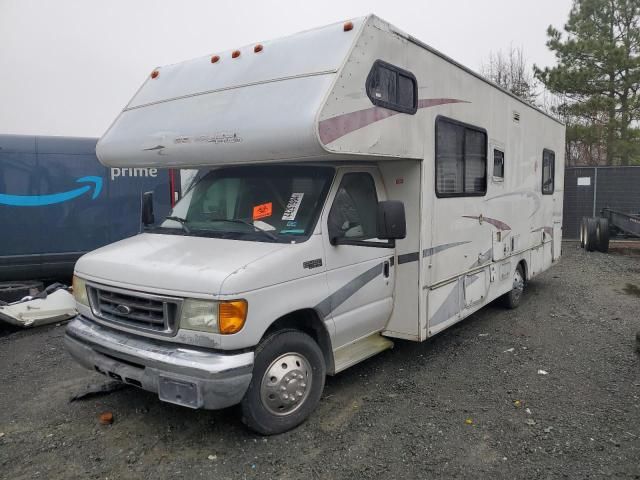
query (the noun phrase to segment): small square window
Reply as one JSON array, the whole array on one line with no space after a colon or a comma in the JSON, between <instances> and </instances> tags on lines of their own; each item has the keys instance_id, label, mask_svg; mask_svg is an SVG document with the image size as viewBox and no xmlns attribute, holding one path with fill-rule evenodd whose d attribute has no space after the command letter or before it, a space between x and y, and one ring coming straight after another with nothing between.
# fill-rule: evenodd
<instances>
[{"instance_id":1,"label":"small square window","mask_svg":"<svg viewBox=\"0 0 640 480\"><path fill-rule=\"evenodd\" d=\"M494 159L493 175L494 179L499 180L504 180L504 152L495 148L493 157Z\"/></svg>"}]
</instances>

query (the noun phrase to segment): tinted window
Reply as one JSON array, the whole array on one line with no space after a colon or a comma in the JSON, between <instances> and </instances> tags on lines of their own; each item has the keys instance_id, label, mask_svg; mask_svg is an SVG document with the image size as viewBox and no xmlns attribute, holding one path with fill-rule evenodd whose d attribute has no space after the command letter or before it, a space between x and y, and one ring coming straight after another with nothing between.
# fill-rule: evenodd
<instances>
[{"instance_id":1,"label":"tinted window","mask_svg":"<svg viewBox=\"0 0 640 480\"><path fill-rule=\"evenodd\" d=\"M376 213L378 201L374 182L372 176L366 173L349 173L344 175L337 192L328 217L328 228L330 238L346 238L359 240L374 239L377 235Z\"/></svg>"},{"instance_id":2,"label":"tinted window","mask_svg":"<svg viewBox=\"0 0 640 480\"><path fill-rule=\"evenodd\" d=\"M548 150L544 150L543 154L542 175L542 194L554 194L555 160L555 152Z\"/></svg>"},{"instance_id":3,"label":"tinted window","mask_svg":"<svg viewBox=\"0 0 640 480\"><path fill-rule=\"evenodd\" d=\"M436 192L439 197L454 196L463 196L484 195L486 191L486 154L487 136L485 132L480 129L442 118L438 118L436 125Z\"/></svg>"},{"instance_id":4,"label":"tinted window","mask_svg":"<svg viewBox=\"0 0 640 480\"><path fill-rule=\"evenodd\" d=\"M379 66L373 70L371 79L370 88L371 94L376 99L383 102L395 103L396 99L396 72L387 68L382 66Z\"/></svg>"},{"instance_id":5,"label":"tinted window","mask_svg":"<svg viewBox=\"0 0 640 480\"><path fill-rule=\"evenodd\" d=\"M412 73L378 60L374 64L367 78L367 93L373 104L401 112L413 114L417 109L417 83L415 77Z\"/></svg>"},{"instance_id":6,"label":"tinted window","mask_svg":"<svg viewBox=\"0 0 640 480\"><path fill-rule=\"evenodd\" d=\"M504 152L494 148L494 160L493 173L493 177L497 179L504 179Z\"/></svg>"}]
</instances>

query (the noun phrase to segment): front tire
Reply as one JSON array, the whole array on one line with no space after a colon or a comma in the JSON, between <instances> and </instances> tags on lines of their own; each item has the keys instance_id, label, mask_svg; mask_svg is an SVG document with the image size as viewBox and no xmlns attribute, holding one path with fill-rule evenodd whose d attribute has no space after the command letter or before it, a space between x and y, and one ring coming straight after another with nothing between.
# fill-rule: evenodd
<instances>
[{"instance_id":1,"label":"front tire","mask_svg":"<svg viewBox=\"0 0 640 480\"><path fill-rule=\"evenodd\" d=\"M525 280L522 265L518 265L514 273L512 290L503 296L503 302L506 308L513 309L517 308L520 304L524 290Z\"/></svg>"},{"instance_id":2,"label":"front tire","mask_svg":"<svg viewBox=\"0 0 640 480\"><path fill-rule=\"evenodd\" d=\"M243 422L251 429L263 435L272 435L287 431L304 422L318 405L325 384L326 366L322 352L317 343L308 334L295 330L283 330L267 337L256 349L253 376L249 387L241 403Z\"/></svg>"}]
</instances>

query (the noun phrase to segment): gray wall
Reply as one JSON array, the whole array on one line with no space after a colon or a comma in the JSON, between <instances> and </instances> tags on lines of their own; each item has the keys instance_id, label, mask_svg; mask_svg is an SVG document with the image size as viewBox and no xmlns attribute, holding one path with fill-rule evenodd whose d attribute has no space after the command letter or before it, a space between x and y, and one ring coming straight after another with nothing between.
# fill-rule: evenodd
<instances>
[{"instance_id":1,"label":"gray wall","mask_svg":"<svg viewBox=\"0 0 640 480\"><path fill-rule=\"evenodd\" d=\"M628 213L640 213L640 166L613 166L611 167L570 167L565 170L563 232L563 238L568 239L579 239L579 226L582 216L597 216L602 208L609 207ZM590 185L578 185L578 178L589 179Z\"/></svg>"}]
</instances>

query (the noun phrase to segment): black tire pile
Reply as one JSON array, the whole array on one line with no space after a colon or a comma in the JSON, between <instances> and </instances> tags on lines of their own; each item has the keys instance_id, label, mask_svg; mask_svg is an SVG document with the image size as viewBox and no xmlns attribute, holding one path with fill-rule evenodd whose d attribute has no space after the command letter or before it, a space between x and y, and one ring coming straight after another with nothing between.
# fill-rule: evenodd
<instances>
[{"instance_id":1,"label":"black tire pile","mask_svg":"<svg viewBox=\"0 0 640 480\"><path fill-rule=\"evenodd\" d=\"M580 228L580 243L581 247L588 251L599 251L603 253L607 253L609 248L610 234L610 228L608 219L600 217L583 217Z\"/></svg>"}]
</instances>

